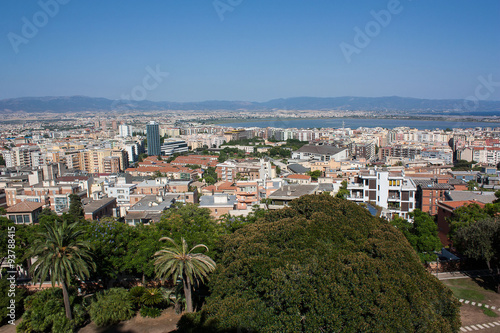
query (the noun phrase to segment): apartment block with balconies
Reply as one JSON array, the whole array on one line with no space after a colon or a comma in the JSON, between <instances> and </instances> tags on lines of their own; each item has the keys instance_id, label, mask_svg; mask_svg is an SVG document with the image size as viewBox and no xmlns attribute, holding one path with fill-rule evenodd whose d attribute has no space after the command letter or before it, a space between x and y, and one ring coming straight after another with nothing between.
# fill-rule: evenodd
<instances>
[{"instance_id":1,"label":"apartment block with balconies","mask_svg":"<svg viewBox=\"0 0 500 333\"><path fill-rule=\"evenodd\" d=\"M370 169L372 170L361 171L355 182L348 184L347 188L349 192L347 199L353 201L360 203L371 203L383 208L382 215L388 218L398 215L404 218L409 218L408 214L415 209L415 197L416 187L414 182L410 179L405 177L404 171L396 171L380 170Z\"/></svg>"}]
</instances>

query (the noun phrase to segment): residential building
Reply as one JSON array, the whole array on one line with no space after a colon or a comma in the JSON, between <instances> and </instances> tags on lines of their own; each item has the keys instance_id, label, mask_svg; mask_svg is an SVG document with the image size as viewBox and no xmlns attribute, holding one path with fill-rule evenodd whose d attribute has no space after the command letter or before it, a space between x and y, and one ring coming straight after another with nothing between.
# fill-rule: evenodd
<instances>
[{"instance_id":1,"label":"residential building","mask_svg":"<svg viewBox=\"0 0 500 333\"><path fill-rule=\"evenodd\" d=\"M16 224L31 224L38 223L38 217L41 212L43 207L42 203L31 202L25 201L27 202L21 202L11 207L7 208L6 213L7 218L11 220Z\"/></svg>"},{"instance_id":2,"label":"residential building","mask_svg":"<svg viewBox=\"0 0 500 333\"><path fill-rule=\"evenodd\" d=\"M311 160L328 161L332 160L339 161L347 159L349 155L347 148L338 148L328 145L305 145L296 151L292 152L292 159Z\"/></svg>"},{"instance_id":3,"label":"residential building","mask_svg":"<svg viewBox=\"0 0 500 333\"><path fill-rule=\"evenodd\" d=\"M104 198L99 200L91 200L83 206L84 210L85 218L87 220L98 220L103 217L109 217L116 216L116 198Z\"/></svg>"},{"instance_id":4,"label":"residential building","mask_svg":"<svg viewBox=\"0 0 500 333\"><path fill-rule=\"evenodd\" d=\"M311 183L311 176L299 174L293 174L289 175L285 178L286 180L289 184L294 184L307 185Z\"/></svg>"},{"instance_id":5,"label":"residential building","mask_svg":"<svg viewBox=\"0 0 500 333\"><path fill-rule=\"evenodd\" d=\"M394 216L398 215L406 219L410 219L408 213L413 211L416 207L415 198L416 186L412 179L406 178L403 171L394 171L371 169L359 173L357 181L352 183L348 184L349 195L347 199L352 201L369 203L371 202L384 209L382 215L390 219Z\"/></svg>"},{"instance_id":6,"label":"residential building","mask_svg":"<svg viewBox=\"0 0 500 333\"><path fill-rule=\"evenodd\" d=\"M210 211L212 216L219 219L222 215L227 214L231 211L238 209L238 201L236 195L222 194L216 194L212 195L203 195L200 199L199 208L208 208ZM246 204L243 208L242 206L241 209L246 209Z\"/></svg>"},{"instance_id":7,"label":"residential building","mask_svg":"<svg viewBox=\"0 0 500 333\"><path fill-rule=\"evenodd\" d=\"M318 185L284 185L283 187L277 190L269 195L270 202L269 209L280 209L288 205L290 201L298 198L304 195L308 195L315 194L319 193L319 189Z\"/></svg>"}]
</instances>

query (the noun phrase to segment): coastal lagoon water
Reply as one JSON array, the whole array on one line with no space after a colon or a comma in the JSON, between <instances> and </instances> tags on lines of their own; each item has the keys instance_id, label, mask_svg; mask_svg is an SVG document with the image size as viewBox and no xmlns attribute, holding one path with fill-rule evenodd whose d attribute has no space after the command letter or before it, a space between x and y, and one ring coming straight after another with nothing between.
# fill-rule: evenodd
<instances>
[{"instance_id":1,"label":"coastal lagoon water","mask_svg":"<svg viewBox=\"0 0 500 333\"><path fill-rule=\"evenodd\" d=\"M398 127L406 127L415 128L421 130L427 130L452 128L474 128L479 127L483 128L488 127L493 128L500 127L500 122L474 122L452 121L425 120L393 119L374 119L352 118L333 118L329 119L304 119L282 120L269 120L261 121L239 122L221 124L222 126L233 127L255 127L264 128L268 127L283 128L341 128L344 122L345 128L356 129L360 127L374 128L379 127L391 129Z\"/></svg>"}]
</instances>

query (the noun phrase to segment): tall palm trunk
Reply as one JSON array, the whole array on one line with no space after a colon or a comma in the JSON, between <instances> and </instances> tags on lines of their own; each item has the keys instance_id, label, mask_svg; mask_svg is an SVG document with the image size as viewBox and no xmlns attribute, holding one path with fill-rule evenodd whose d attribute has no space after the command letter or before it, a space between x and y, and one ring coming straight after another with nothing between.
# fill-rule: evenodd
<instances>
[{"instance_id":1,"label":"tall palm trunk","mask_svg":"<svg viewBox=\"0 0 500 333\"><path fill-rule=\"evenodd\" d=\"M186 302L186 312L191 313L189 312L193 312L193 308L191 292L192 292L191 287L191 283L188 278L184 277L183 282L184 291Z\"/></svg>"},{"instance_id":2,"label":"tall palm trunk","mask_svg":"<svg viewBox=\"0 0 500 333\"><path fill-rule=\"evenodd\" d=\"M66 316L69 320L72 320L73 318L70 305L69 296L66 284L66 282L62 281L62 285L63 295L64 304L65 308Z\"/></svg>"}]
</instances>

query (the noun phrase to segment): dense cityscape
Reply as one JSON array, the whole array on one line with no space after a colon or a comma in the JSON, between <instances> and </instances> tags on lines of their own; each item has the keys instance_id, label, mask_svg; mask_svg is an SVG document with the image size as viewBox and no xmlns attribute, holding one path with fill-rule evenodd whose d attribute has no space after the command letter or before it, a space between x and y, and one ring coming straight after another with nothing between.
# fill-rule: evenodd
<instances>
[{"instance_id":1,"label":"dense cityscape","mask_svg":"<svg viewBox=\"0 0 500 333\"><path fill-rule=\"evenodd\" d=\"M300 332L427 333L500 332L500 66L499 1L429 0L287 1L199 0L98 1L38 0L1 2L0 19L0 333L290 333Z\"/></svg>"}]
</instances>

